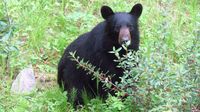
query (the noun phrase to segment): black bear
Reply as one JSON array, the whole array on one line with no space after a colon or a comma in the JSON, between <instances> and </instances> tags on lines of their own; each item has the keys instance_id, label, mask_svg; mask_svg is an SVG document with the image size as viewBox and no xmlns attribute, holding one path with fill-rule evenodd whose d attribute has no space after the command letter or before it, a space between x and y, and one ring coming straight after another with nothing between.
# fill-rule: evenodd
<instances>
[{"instance_id":1,"label":"black bear","mask_svg":"<svg viewBox=\"0 0 200 112\"><path fill-rule=\"evenodd\" d=\"M89 62L98 68L105 73L108 72L108 74L116 74L112 79L113 82L120 81L120 78L123 74L123 70L117 67L117 63L113 60L116 59L114 54L109 53L113 47L119 48L123 43L129 43L128 49L132 49L136 51L139 49L139 40L138 19L142 12L142 5L138 3L132 7L131 11L127 13L125 12L118 12L114 13L110 7L106 6L102 6L101 10L101 14L104 19L104 21L95 26L91 31L80 36L67 47L58 65L58 83L60 87L64 86L64 90L68 91L68 97L70 100L70 94L73 88L77 90L75 95L74 100L75 105L83 104L82 92L85 91L93 96L98 95L104 99L107 95L108 91L104 90L101 83L99 83L97 88L97 80L92 80L92 76L87 74L87 72L80 68L77 68L77 63L71 60L69 52L75 52L76 50L76 55ZM122 50L121 54L125 53Z\"/></svg>"}]
</instances>

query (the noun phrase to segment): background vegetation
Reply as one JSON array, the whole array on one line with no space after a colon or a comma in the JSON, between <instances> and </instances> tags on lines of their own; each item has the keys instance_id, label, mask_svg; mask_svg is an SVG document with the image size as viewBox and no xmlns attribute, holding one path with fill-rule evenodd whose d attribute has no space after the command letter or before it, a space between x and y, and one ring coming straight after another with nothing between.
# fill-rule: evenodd
<instances>
[{"instance_id":1,"label":"background vegetation","mask_svg":"<svg viewBox=\"0 0 200 112\"><path fill-rule=\"evenodd\" d=\"M66 92L62 93L58 88L56 81L57 64L66 46L81 34L91 30L95 25L103 20L99 12L101 5L108 5L112 7L114 11L129 11L135 3L139 2L143 4L144 10L140 19L141 45L141 50L142 56L140 68L136 69L136 74L140 74L141 82L137 85L141 90L137 93L145 100L137 103L140 105L136 105L140 111L189 111L197 109L200 102L199 96L200 86L200 0L136 0L82 0L80 1L70 0L2 0L0 2L0 95L0 112L14 112L33 111L52 112L74 111L69 102L66 102ZM12 82L21 69L25 68L30 64L33 66L38 82L36 90L28 95L15 95L10 92ZM104 104L99 99L93 99L88 105L78 110L79 111L130 111L133 105L128 101L122 101L116 97L110 96ZM150 92L146 90L154 89ZM133 74L132 72L126 74ZM121 66L126 66L122 64Z\"/></svg>"}]
</instances>

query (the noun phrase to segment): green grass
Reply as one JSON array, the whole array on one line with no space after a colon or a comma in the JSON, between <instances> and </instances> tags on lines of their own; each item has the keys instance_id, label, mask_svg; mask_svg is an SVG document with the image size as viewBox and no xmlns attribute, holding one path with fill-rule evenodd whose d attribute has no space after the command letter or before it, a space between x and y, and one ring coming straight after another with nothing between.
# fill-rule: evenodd
<instances>
[{"instance_id":1,"label":"green grass","mask_svg":"<svg viewBox=\"0 0 200 112\"><path fill-rule=\"evenodd\" d=\"M200 34L200 0L125 0L83 0L81 1L69 0L5 0L7 4L5 8L4 1L0 2L0 20L6 20L6 8L8 11L8 15L12 21L12 26L14 26L13 36L9 41L9 46L16 46L18 50L11 51L9 55L9 72L5 71L6 66L5 55L1 54L0 55L0 112L9 111L9 112L36 111L46 112L47 111L73 111L71 106L66 101L65 94L61 93L57 87L43 89L37 88L37 90L30 95L22 96L24 95L11 95L10 90L13 78L18 74L20 70L32 64L37 74L51 74L47 77L53 77L51 83L56 84L55 78L57 73L57 64L66 46L81 34L90 30L97 24L103 20L100 14L100 7L103 5L109 5L115 11L129 11L135 3L139 2L143 4L144 9L141 18L140 16L141 47L147 49L148 52L144 55L148 57L153 53L152 47L163 49L165 49L167 56L173 59L173 63L178 64L182 63L182 54L195 43L195 38L199 38ZM0 49L4 49L6 45L2 45ZM198 50L193 52L199 52Z\"/></svg>"}]
</instances>

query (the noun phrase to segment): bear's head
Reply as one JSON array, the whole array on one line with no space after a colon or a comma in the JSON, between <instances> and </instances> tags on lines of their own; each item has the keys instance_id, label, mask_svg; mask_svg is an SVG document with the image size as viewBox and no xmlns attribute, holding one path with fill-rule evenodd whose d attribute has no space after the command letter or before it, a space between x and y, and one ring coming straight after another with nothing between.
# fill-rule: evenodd
<instances>
[{"instance_id":1,"label":"bear's head","mask_svg":"<svg viewBox=\"0 0 200 112\"><path fill-rule=\"evenodd\" d=\"M140 16L142 12L142 8L143 9L141 4L137 4L133 6L130 12L126 13L127 12L118 12L114 13L112 9L108 6L102 6L101 10L101 14L104 19L105 19L106 25L106 29L105 29L109 39L112 42L113 46L121 46L121 45L126 43L128 46L128 48L130 48L134 50L138 50L139 48L139 36L138 23L138 19Z\"/></svg>"}]
</instances>

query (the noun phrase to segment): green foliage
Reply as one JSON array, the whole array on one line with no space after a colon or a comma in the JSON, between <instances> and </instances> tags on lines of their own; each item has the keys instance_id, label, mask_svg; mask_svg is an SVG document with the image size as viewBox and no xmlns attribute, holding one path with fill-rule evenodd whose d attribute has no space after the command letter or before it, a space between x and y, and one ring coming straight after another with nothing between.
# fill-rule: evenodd
<instances>
[{"instance_id":1,"label":"green foliage","mask_svg":"<svg viewBox=\"0 0 200 112\"><path fill-rule=\"evenodd\" d=\"M136 54L136 58L133 53L129 52L126 56L120 59L121 63L120 64L121 67L126 69L122 78L122 82L118 85L120 88L129 87L125 89L125 92L129 94L129 98L132 98L134 103L140 110L149 111L176 111L180 110L185 111L189 111L194 105L198 105L200 100L198 96L198 90L200 86L199 69L200 69L199 62L197 62L200 58L199 56L194 58L192 63L188 62L190 55L187 54L196 55L200 53L194 53L190 51L186 52L184 50L184 54L182 54L182 58L181 63L176 63L170 55L167 50L158 47L161 51L157 51L157 47L154 46L151 53L149 57L147 57L143 54L147 53L147 50L141 48L141 50L139 53L139 58ZM199 49L199 45L200 41L198 40L194 48ZM135 68L134 66L136 61L138 64ZM191 65L196 64L192 67ZM164 45L166 44L161 44Z\"/></svg>"},{"instance_id":2,"label":"green foliage","mask_svg":"<svg viewBox=\"0 0 200 112\"><path fill-rule=\"evenodd\" d=\"M0 111L18 112L30 112L28 111L37 112L48 112L46 111L54 112L58 112L73 111L73 110L72 106L68 103L66 101L66 93L62 93L59 88L51 88L53 89L48 89L44 92L33 92L32 94L28 95L20 95L9 93L4 93L2 94L7 96L5 97L0 97L1 101L0 102ZM3 101L7 101L8 102L3 102ZM7 90L6 92L8 92ZM66 108L67 107L69 108Z\"/></svg>"},{"instance_id":3,"label":"green foliage","mask_svg":"<svg viewBox=\"0 0 200 112\"><path fill-rule=\"evenodd\" d=\"M119 112L117 111L129 112L131 111L130 108L127 108L127 105L124 104L121 99L118 98L113 96L111 96L105 101L107 102L102 102L100 99L96 98L97 99L92 99L87 105L82 108L78 109L78 111L82 111L87 112L89 111L94 112L103 112L101 111L110 112Z\"/></svg>"},{"instance_id":4,"label":"green foliage","mask_svg":"<svg viewBox=\"0 0 200 112\"><path fill-rule=\"evenodd\" d=\"M191 110L194 106L198 105L200 100L198 96L198 90L200 86L200 80L199 73L200 67L199 60L200 58L199 51L193 53L189 50L190 51L182 53L182 63L175 63L168 53L165 49L161 49L158 52L156 46L154 46L151 53L149 57L144 56L148 52L143 48L137 52L127 51L127 54L120 58L118 52L122 49L113 49L112 53L114 53L118 59L114 61L119 62L119 66L125 70L122 78L121 76L121 83L117 82L114 84L108 79L112 79L110 77L106 77L106 75L101 75L105 73L100 72L100 69L97 69L88 62L84 62L83 60L80 60L80 57L76 58L75 53L71 53L72 59L78 63L77 66L82 68L90 74L93 74L93 77L98 79L105 84L107 88L110 88L112 84L116 89L117 93L116 93L119 98L127 93L128 97L122 104L117 97L109 97L116 101L109 104L109 108L116 108L110 104L118 105L117 108L119 110L123 107L125 103L134 105L137 111L179 111L177 110L187 111ZM193 47L196 50L200 48L200 41L199 39ZM192 60L191 63L189 59L190 55L187 54L195 55ZM109 103L109 99L108 99L106 103Z\"/></svg>"},{"instance_id":5,"label":"green foliage","mask_svg":"<svg viewBox=\"0 0 200 112\"><path fill-rule=\"evenodd\" d=\"M118 111L130 112L130 110L137 111L179 111L180 107L184 112L191 108L195 109L200 103L199 97L197 97L199 85L199 67L200 63L199 52L200 23L199 0L158 0L160 1L144 0L129 1L121 0L84 0L80 1L70 0L3 0L0 3L0 87L0 111L45 111L74 111L71 106L66 100L65 95L56 89L49 90L45 89L41 91L37 90L33 94L25 96L21 95L11 95L9 90L14 76L19 73L20 69L28 66L26 65L32 64L36 73L52 74L56 74L57 63L66 46L71 42L79 35L90 30L94 26L102 20L99 9L103 5L109 5L116 11L129 11L134 4L138 2L143 3L144 10L140 18L141 46L141 50L139 54L139 58L134 57L129 53L126 58L120 58L121 66L132 69L125 72L121 85L118 83L114 84L119 89L126 85L136 86L138 89L124 101L116 97L110 96L106 102L103 102L99 99L93 99L84 107L77 110L80 111L95 111L100 112L105 111L109 112ZM107 88L113 84L103 75L99 80L103 78ZM131 94L133 88L129 88L122 91L118 92L119 96L127 92ZM132 81L127 79L127 75L132 77L136 82L132 83ZM138 66L134 67L135 58L137 58L139 62ZM8 64L9 70L5 70ZM133 95L138 96L133 98ZM4 5L6 1L7 6ZM55 83L54 79L52 82Z\"/></svg>"},{"instance_id":6,"label":"green foliage","mask_svg":"<svg viewBox=\"0 0 200 112\"><path fill-rule=\"evenodd\" d=\"M10 68L10 58L13 54L14 52L17 53L18 51L17 47L17 43L12 43L11 39L12 41L14 27L12 23L10 17L9 19L7 5L6 1L3 1L2 6L4 10L1 12L3 12L2 15L4 12L5 17L0 16L2 19L2 21L0 18L0 63L3 65L1 69L0 67L1 72L0 73L3 74L5 70L8 74L11 69ZM5 19L4 21L3 19L4 17Z\"/></svg>"}]
</instances>

